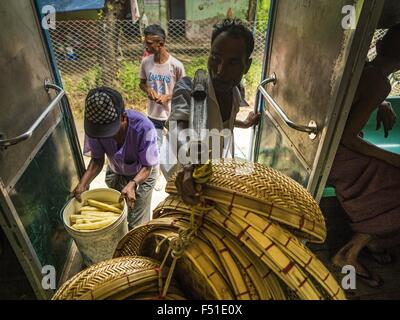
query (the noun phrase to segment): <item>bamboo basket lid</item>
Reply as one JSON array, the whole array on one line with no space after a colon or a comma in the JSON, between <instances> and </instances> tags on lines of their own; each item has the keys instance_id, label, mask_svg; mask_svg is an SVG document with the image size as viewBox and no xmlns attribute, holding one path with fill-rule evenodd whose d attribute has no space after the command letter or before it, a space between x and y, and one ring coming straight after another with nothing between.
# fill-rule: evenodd
<instances>
[{"instance_id":1,"label":"bamboo basket lid","mask_svg":"<svg viewBox=\"0 0 400 320\"><path fill-rule=\"evenodd\" d=\"M132 257L128 256L109 260L99 263L88 268L79 273L62 285L52 298L54 300L90 300L113 299L122 299L139 295L151 296L156 300L158 296L158 287L159 263L147 257ZM170 292L182 298L182 294L173 285L174 289Z\"/></svg>"},{"instance_id":2,"label":"bamboo basket lid","mask_svg":"<svg viewBox=\"0 0 400 320\"><path fill-rule=\"evenodd\" d=\"M203 194L206 199L219 203L247 210L251 210L279 223L289 226L296 235L307 239L313 242L322 243L326 237L325 220L317 203L306 189L290 178L273 169L260 164L233 159L221 159L220 162L213 163L213 172L210 181L203 186ZM166 191L172 195L177 193L175 182L177 171L168 179Z\"/></svg>"},{"instance_id":3,"label":"bamboo basket lid","mask_svg":"<svg viewBox=\"0 0 400 320\"><path fill-rule=\"evenodd\" d=\"M242 270L245 272L245 280L251 292L253 287L256 293L251 293L251 299L268 300L284 300L286 299L281 289L273 272L264 264L259 262L258 258L249 251L246 247L242 246L230 235L223 235L220 239L225 245L240 265ZM220 236L218 228L214 228L209 224L200 231L207 238L211 238L210 234L214 234L216 237Z\"/></svg>"}]
</instances>

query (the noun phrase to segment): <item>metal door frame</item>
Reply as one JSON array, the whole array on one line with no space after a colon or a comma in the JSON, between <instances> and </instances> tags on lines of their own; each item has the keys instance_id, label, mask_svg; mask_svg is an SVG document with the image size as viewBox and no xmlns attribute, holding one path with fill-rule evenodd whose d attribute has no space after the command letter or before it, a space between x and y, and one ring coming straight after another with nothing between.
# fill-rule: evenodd
<instances>
[{"instance_id":1,"label":"metal door frame","mask_svg":"<svg viewBox=\"0 0 400 320\"><path fill-rule=\"evenodd\" d=\"M64 99L62 99L60 103L62 108L63 120L67 130L67 135L70 142L77 170L80 177L85 173L85 167L83 157L78 136L74 122L73 116L67 95L64 95ZM47 45L44 48L49 66L53 72L52 72L56 85L62 87L61 77L58 70L56 55L52 45L51 38L48 30L44 30L44 29L40 27L40 22L43 17L40 8L40 0L31 0L33 6L36 12L37 22L41 31L42 39L43 39L42 43Z\"/></svg>"},{"instance_id":2,"label":"metal door frame","mask_svg":"<svg viewBox=\"0 0 400 320\"><path fill-rule=\"evenodd\" d=\"M263 60L262 71L260 82L266 78L267 74L266 70L270 60L269 58L271 53L271 45L276 16L277 0L271 0L270 5L266 38L265 43L265 48ZM261 134L260 125L256 125L252 131L252 139L253 143L251 144L250 153L250 161L254 162L258 162L258 155L259 154L255 155L256 150L259 150L261 141ZM258 89L256 95L256 100L255 107L256 111L262 114L264 110L264 106L265 102L261 95Z\"/></svg>"},{"instance_id":3,"label":"metal door frame","mask_svg":"<svg viewBox=\"0 0 400 320\"><path fill-rule=\"evenodd\" d=\"M372 39L382 13L384 5L384 1L376 0L365 0L364 3L371 4L367 10L364 5L360 15L361 18L365 13L365 19L360 19L357 24L357 28L358 32L354 32L353 44L349 53L346 65L340 83L337 89L336 101L332 101L332 105L329 108L332 118L325 121L330 125L325 125L322 134L321 142L319 146L313 166L313 170L310 177L310 183L308 187L317 201L320 202L334 160L355 95L361 76ZM332 137L330 144L326 143L327 137ZM321 162L320 156L325 155Z\"/></svg>"},{"instance_id":4,"label":"metal door frame","mask_svg":"<svg viewBox=\"0 0 400 320\"><path fill-rule=\"evenodd\" d=\"M344 128L365 62L365 58L361 58L367 56L368 49L383 8L383 2L379 0L364 0L363 7L360 14L360 18L357 25L357 29L353 31L351 49L348 54L347 62L342 75L339 80L335 91L336 99L330 103L328 114L332 116L326 119L321 134L321 138L312 169L306 166L307 171L310 173L309 182L307 188L318 202L320 201ZM276 11L279 0L271 0L270 14L266 40L266 51L264 55L263 74L263 80L268 76L270 57L272 49L271 46L275 28L276 20ZM260 125L253 132L253 136L252 161L258 161L258 154L255 152L260 149L261 139ZM256 102L258 112L263 113L265 102L259 91ZM302 163L304 163L302 156L299 154L296 148L292 149ZM291 140L278 124L277 130ZM325 143L328 137L333 137L330 144Z\"/></svg>"},{"instance_id":5,"label":"metal door frame","mask_svg":"<svg viewBox=\"0 0 400 320\"><path fill-rule=\"evenodd\" d=\"M9 240L11 246L18 259L18 260L28 279L35 294L38 299L48 299L55 293L49 290L46 291L42 289L42 273L41 275L42 266L22 223L5 187L0 180L0 205L4 214L0 214L0 224L5 234Z\"/></svg>"},{"instance_id":6,"label":"metal door frame","mask_svg":"<svg viewBox=\"0 0 400 320\"><path fill-rule=\"evenodd\" d=\"M269 67L269 63L271 54L271 45L275 29L274 27L276 22L276 13L278 5L279 0L271 0L266 41L263 66L262 67L262 78L260 81L260 83L266 79L268 75L267 71ZM285 137L290 141L292 146L294 144L284 131L281 126L267 109L265 109L265 101L258 89L257 91L256 104L257 108L256 109L261 115L265 114L274 125L281 135ZM258 161L258 153L255 157L255 150L259 150L261 142L261 135L260 124L254 128L252 138L253 142L255 136L255 141L252 145L251 150L251 156L250 161ZM299 152L297 148L290 149L295 153L299 161L310 174L312 170L309 166L307 162L304 158Z\"/></svg>"},{"instance_id":7,"label":"metal door frame","mask_svg":"<svg viewBox=\"0 0 400 320\"><path fill-rule=\"evenodd\" d=\"M63 99L57 103L61 110L60 116L50 127L35 148L31 152L29 157L11 181L6 187L0 177L0 224L6 235L15 254L31 285L33 291L38 299L49 299L54 293L53 289L44 290L42 286L42 266L12 201L9 194L10 189L16 184L26 169L57 126L63 121L66 129L66 134L69 140L77 171L79 178L83 175L85 168L82 154L72 114L67 97L64 95ZM42 16L38 0L30 0L31 6L34 13L36 25L39 31L44 53L47 61L48 67L56 84L61 85L61 80L57 70L55 57L48 32L41 27L41 22ZM62 273L59 278L60 281L65 278L63 273L68 271L68 267L69 259L67 259L63 267ZM68 256L73 251L70 246Z\"/></svg>"}]
</instances>

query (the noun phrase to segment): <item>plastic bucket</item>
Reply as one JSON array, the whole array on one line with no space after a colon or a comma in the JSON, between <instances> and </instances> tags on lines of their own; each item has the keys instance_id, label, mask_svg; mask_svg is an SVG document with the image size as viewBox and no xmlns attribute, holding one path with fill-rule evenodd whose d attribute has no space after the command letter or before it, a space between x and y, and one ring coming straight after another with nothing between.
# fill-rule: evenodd
<instances>
[{"instance_id":1,"label":"plastic bucket","mask_svg":"<svg viewBox=\"0 0 400 320\"><path fill-rule=\"evenodd\" d=\"M64 226L69 234L74 240L82 256L84 264L87 266L106 260L111 259L118 243L128 232L127 214L128 212L126 203L124 202L123 210L120 217L112 224L102 229L91 231L79 231L71 228L70 221L70 216L78 211L84 204L86 199L91 199L99 201L114 203L118 202L120 197L120 192L113 189L101 188L103 189L95 189L84 192L81 196L82 202L80 203L74 198L69 201L64 208L62 214Z\"/></svg>"}]
</instances>

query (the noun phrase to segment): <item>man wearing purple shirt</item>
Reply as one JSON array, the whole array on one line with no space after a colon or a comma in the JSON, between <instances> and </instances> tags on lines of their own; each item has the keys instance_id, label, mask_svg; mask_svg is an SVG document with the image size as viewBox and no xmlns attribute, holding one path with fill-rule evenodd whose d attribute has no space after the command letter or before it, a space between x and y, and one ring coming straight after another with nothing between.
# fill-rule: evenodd
<instances>
[{"instance_id":1,"label":"man wearing purple shirt","mask_svg":"<svg viewBox=\"0 0 400 320\"><path fill-rule=\"evenodd\" d=\"M74 191L75 196L79 201L81 193L88 189L91 182L102 170L106 155L109 163L106 174L105 182L111 188L118 190L126 200L129 210L128 219L129 229L150 220L150 208L152 191L158 174L159 154L157 143L157 134L153 124L144 114L131 110L125 110L122 96L116 91L107 87L100 87L90 91L86 99L84 125L85 133L84 154L91 157L88 167L82 178Z\"/></svg>"}]
</instances>

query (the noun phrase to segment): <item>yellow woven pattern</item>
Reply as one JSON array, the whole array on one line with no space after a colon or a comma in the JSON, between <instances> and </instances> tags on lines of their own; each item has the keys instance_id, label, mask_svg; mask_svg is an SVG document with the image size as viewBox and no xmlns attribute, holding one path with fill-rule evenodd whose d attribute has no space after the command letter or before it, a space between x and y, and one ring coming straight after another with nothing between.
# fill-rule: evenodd
<instances>
[{"instance_id":1,"label":"yellow woven pattern","mask_svg":"<svg viewBox=\"0 0 400 320\"><path fill-rule=\"evenodd\" d=\"M230 300L234 299L229 283L225 276L225 272L217 255L199 238L195 238L179 260L175 269L174 276L182 286L182 291L189 297L193 299L217 299ZM166 228L161 225L151 223L151 229L142 240L142 242L137 250L142 255L150 256L155 259L160 260L164 257L168 247L168 242L162 241L165 239L172 239L178 234L179 228L171 228ZM160 243L164 243L159 252L155 249ZM137 231L143 227L138 227L131 234L134 238ZM166 227L170 225L172 220L166 223ZM187 228L189 224L183 227ZM121 253L125 252L122 249Z\"/></svg>"},{"instance_id":2,"label":"yellow woven pattern","mask_svg":"<svg viewBox=\"0 0 400 320\"><path fill-rule=\"evenodd\" d=\"M102 299L107 298L122 299L133 298L150 299L159 292L167 293L164 299L205 299L240 300L261 299L265 300L302 299L306 300L345 299L345 295L334 278L321 262L297 237L301 237L314 242L323 242L326 236L325 222L318 205L306 190L291 179L270 168L242 161L226 160L219 163L198 168L196 182L201 181L203 194L200 205L193 207L185 204L177 194L173 177L168 181L167 190L171 195L154 210L153 220L130 231L118 244L113 259L85 270L65 284L57 293L55 298L68 299ZM168 274L167 281L163 282L164 274Z\"/></svg>"},{"instance_id":3,"label":"yellow woven pattern","mask_svg":"<svg viewBox=\"0 0 400 320\"><path fill-rule=\"evenodd\" d=\"M53 300L70 300L77 299L82 300L115 299L124 292L124 296L128 297L138 293L142 293L148 291L156 291L153 298L158 296L158 288L157 284L159 263L147 257L124 257L110 260L94 265L79 273L65 283L56 293L53 297ZM117 293L116 297L112 296Z\"/></svg>"},{"instance_id":4,"label":"yellow woven pattern","mask_svg":"<svg viewBox=\"0 0 400 320\"><path fill-rule=\"evenodd\" d=\"M203 186L204 197L213 201L233 206L242 209L250 209L270 219L289 226L298 231L298 235L314 242L324 242L326 235L326 231L325 222L321 211L318 205L309 192L296 182L290 178L273 169L260 164L230 159L225 159L218 163L213 165L213 173L211 179L207 184ZM175 185L175 175L172 175L168 181L166 191L171 194L176 194L177 192Z\"/></svg>"},{"instance_id":5,"label":"yellow woven pattern","mask_svg":"<svg viewBox=\"0 0 400 320\"><path fill-rule=\"evenodd\" d=\"M196 252L200 255L206 255L211 260L218 258L220 262L214 263L220 267L212 268L204 262L198 261L194 263L196 270L201 273L209 269L212 275L217 273L225 275L225 279L235 299L285 299L285 292L291 292L301 299L345 299L344 294L334 278L313 253L292 234L275 223L256 213L235 208L230 209L222 204L211 210L205 215L197 217L197 222L200 226L198 237L202 239L201 246L195 243L187 250ZM147 230L148 234L158 234L161 230L176 231L189 227L191 208L180 200L178 196L170 196L161 204L157 207L154 213L157 218L149 222L147 226L142 226L130 232L120 243L119 254L123 255L132 249L139 254L143 254L143 247L148 247L150 243L140 244L138 240L143 229ZM216 297L223 286L216 288L208 277L203 277ZM177 268L175 278L188 277L187 273ZM132 243L137 244L138 248L128 248ZM184 291L198 290L196 288L188 287ZM210 253L210 248L216 253ZM281 281L275 281L277 276ZM137 239L132 242L130 238Z\"/></svg>"},{"instance_id":6,"label":"yellow woven pattern","mask_svg":"<svg viewBox=\"0 0 400 320\"><path fill-rule=\"evenodd\" d=\"M242 239L243 243L259 257L279 275L285 274L284 270L287 266L295 263L302 267L307 267L307 271L312 273L323 285L329 289L331 295L335 294L339 291L339 287L328 271L311 252L294 237L271 222L259 225L265 229L266 236L261 232L257 231L251 224L239 221L230 215L224 215L222 211L215 210L210 212L206 217L207 221L203 226L208 226L208 221L217 223L220 228L219 232L224 229L229 231L237 238ZM304 281L307 282L306 275L303 275L300 280L292 283L290 277L281 278L296 292L299 285L304 286ZM169 215L176 226L180 226L181 219L189 218L182 215L170 213ZM334 280L328 285L324 285L327 280ZM245 214L250 217L250 211ZM319 296L313 297L318 299L323 297ZM162 219L157 219L158 224ZM298 265L293 265L295 270ZM333 284L333 290L329 287ZM163 217L168 216L165 212ZM276 245L282 246L278 249ZM280 253L279 249L284 251Z\"/></svg>"}]
</instances>

